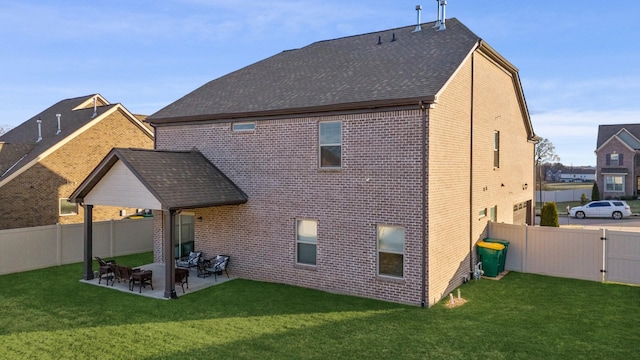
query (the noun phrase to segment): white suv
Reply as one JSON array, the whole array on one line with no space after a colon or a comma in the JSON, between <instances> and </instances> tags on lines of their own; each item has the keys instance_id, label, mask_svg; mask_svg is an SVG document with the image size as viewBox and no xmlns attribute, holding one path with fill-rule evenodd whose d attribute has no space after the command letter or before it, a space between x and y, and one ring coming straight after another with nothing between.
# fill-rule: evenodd
<instances>
[{"instance_id":1,"label":"white suv","mask_svg":"<svg viewBox=\"0 0 640 360\"><path fill-rule=\"evenodd\" d=\"M632 215L630 207L626 202L617 200L606 200L602 201L593 201L585 205L571 208L570 211L570 216L580 219L587 217L611 217L615 219L620 219L623 217Z\"/></svg>"}]
</instances>

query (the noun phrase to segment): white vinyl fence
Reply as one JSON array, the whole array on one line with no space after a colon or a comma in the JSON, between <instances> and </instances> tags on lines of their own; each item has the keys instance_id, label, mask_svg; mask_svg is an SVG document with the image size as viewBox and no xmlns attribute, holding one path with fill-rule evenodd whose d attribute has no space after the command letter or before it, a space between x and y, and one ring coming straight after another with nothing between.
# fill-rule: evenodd
<instances>
[{"instance_id":1,"label":"white vinyl fence","mask_svg":"<svg viewBox=\"0 0 640 360\"><path fill-rule=\"evenodd\" d=\"M488 230L488 237L496 239L502 239L510 242L505 263L505 270L587 280L617 282L633 284L640 284L640 232L627 232L601 229L595 230L516 225L497 223L489 223Z\"/></svg>"},{"instance_id":2,"label":"white vinyl fence","mask_svg":"<svg viewBox=\"0 0 640 360\"><path fill-rule=\"evenodd\" d=\"M591 199L591 189L574 189L572 190L544 191L541 192L536 190L535 195L535 200L542 203L549 202L559 202L580 201L582 194L586 195L588 199Z\"/></svg>"},{"instance_id":3,"label":"white vinyl fence","mask_svg":"<svg viewBox=\"0 0 640 360\"><path fill-rule=\"evenodd\" d=\"M5 230L0 230L0 275L83 261L84 247L84 223L76 224L54 225ZM153 218L130 220L115 220L93 223L93 256L108 257L144 252L153 250Z\"/></svg>"}]
</instances>

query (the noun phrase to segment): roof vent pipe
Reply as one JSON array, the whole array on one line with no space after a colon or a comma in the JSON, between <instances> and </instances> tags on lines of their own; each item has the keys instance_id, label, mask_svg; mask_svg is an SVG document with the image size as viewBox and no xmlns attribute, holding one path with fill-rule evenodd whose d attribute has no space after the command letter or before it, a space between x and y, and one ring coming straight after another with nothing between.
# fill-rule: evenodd
<instances>
[{"instance_id":1,"label":"roof vent pipe","mask_svg":"<svg viewBox=\"0 0 640 360\"><path fill-rule=\"evenodd\" d=\"M56 114L57 120L57 128L56 135L61 133L61 114Z\"/></svg>"},{"instance_id":2,"label":"roof vent pipe","mask_svg":"<svg viewBox=\"0 0 640 360\"><path fill-rule=\"evenodd\" d=\"M42 121L40 117L37 119L38 131L38 137L36 142L40 142L42 139L41 125Z\"/></svg>"},{"instance_id":3,"label":"roof vent pipe","mask_svg":"<svg viewBox=\"0 0 640 360\"><path fill-rule=\"evenodd\" d=\"M421 31L421 25L420 27L421 19L421 14L422 6L417 4L415 8L417 12L417 24L413 32L417 32Z\"/></svg>"},{"instance_id":4,"label":"roof vent pipe","mask_svg":"<svg viewBox=\"0 0 640 360\"><path fill-rule=\"evenodd\" d=\"M437 19L434 28L437 28L438 31L447 29L446 28L445 21L445 8L447 3L446 0L436 0L437 4Z\"/></svg>"},{"instance_id":5,"label":"roof vent pipe","mask_svg":"<svg viewBox=\"0 0 640 360\"><path fill-rule=\"evenodd\" d=\"M92 117L92 118L97 116L97 97L95 97L93 98L94 104L94 111Z\"/></svg>"}]
</instances>

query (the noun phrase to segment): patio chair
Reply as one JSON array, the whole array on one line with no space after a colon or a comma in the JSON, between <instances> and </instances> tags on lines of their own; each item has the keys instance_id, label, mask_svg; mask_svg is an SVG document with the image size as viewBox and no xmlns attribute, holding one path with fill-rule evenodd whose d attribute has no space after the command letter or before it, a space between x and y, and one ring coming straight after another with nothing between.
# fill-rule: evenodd
<instances>
[{"instance_id":1,"label":"patio chair","mask_svg":"<svg viewBox=\"0 0 640 360\"><path fill-rule=\"evenodd\" d=\"M99 283L100 285L103 275L106 275L106 284L108 285L109 279L113 280L113 271L111 265L116 263L116 261L114 260L104 260L99 257L96 256L95 258L99 265Z\"/></svg>"},{"instance_id":2,"label":"patio chair","mask_svg":"<svg viewBox=\"0 0 640 360\"><path fill-rule=\"evenodd\" d=\"M190 270L192 268L197 268L197 265L201 258L202 254L202 252L190 252L189 255L181 258L176 259L176 267L186 268Z\"/></svg>"},{"instance_id":3,"label":"patio chair","mask_svg":"<svg viewBox=\"0 0 640 360\"><path fill-rule=\"evenodd\" d=\"M184 294L185 292L184 285L186 284L188 290L188 284L189 270L184 268L175 268L175 285L180 285L182 288Z\"/></svg>"},{"instance_id":4,"label":"patio chair","mask_svg":"<svg viewBox=\"0 0 640 360\"><path fill-rule=\"evenodd\" d=\"M141 269L137 268L133 269L130 267L116 264L112 264L112 268L114 273L114 278L112 281L112 287L116 280L120 283L120 282L124 282L130 285L133 273L140 272Z\"/></svg>"},{"instance_id":5,"label":"patio chair","mask_svg":"<svg viewBox=\"0 0 640 360\"><path fill-rule=\"evenodd\" d=\"M210 261L212 265L208 268L206 270L210 273L214 274L214 277L217 282L217 275L222 275L223 270L226 274L229 279L229 275L227 271L228 264L230 257L226 255L218 255Z\"/></svg>"}]
</instances>

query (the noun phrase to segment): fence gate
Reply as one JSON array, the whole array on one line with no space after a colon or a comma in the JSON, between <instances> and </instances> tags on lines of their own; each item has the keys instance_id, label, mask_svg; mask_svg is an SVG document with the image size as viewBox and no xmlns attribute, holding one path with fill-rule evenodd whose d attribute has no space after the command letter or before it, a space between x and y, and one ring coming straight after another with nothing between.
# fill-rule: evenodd
<instances>
[{"instance_id":1,"label":"fence gate","mask_svg":"<svg viewBox=\"0 0 640 360\"><path fill-rule=\"evenodd\" d=\"M640 285L640 232L634 233L609 230L606 231L605 250L605 262L606 266L605 279L608 281Z\"/></svg>"}]
</instances>

